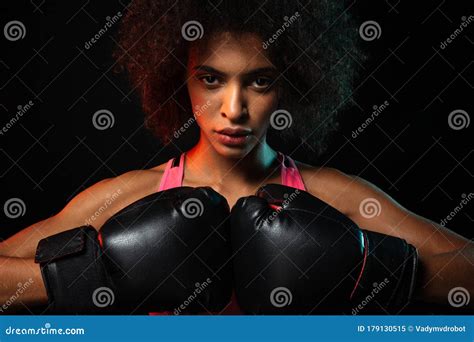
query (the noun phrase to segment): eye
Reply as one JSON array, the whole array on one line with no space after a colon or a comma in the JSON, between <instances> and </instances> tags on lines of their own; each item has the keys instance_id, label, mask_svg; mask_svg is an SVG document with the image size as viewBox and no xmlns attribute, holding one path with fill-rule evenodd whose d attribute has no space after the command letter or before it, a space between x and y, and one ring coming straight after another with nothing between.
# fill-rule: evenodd
<instances>
[{"instance_id":1,"label":"eye","mask_svg":"<svg viewBox=\"0 0 474 342\"><path fill-rule=\"evenodd\" d=\"M207 75L197 78L206 85L211 86L218 85L218 78L214 76L210 75Z\"/></svg>"},{"instance_id":2,"label":"eye","mask_svg":"<svg viewBox=\"0 0 474 342\"><path fill-rule=\"evenodd\" d=\"M263 77L259 77L252 83L256 85L255 87L261 89L268 88L272 82L272 80L268 78Z\"/></svg>"}]
</instances>

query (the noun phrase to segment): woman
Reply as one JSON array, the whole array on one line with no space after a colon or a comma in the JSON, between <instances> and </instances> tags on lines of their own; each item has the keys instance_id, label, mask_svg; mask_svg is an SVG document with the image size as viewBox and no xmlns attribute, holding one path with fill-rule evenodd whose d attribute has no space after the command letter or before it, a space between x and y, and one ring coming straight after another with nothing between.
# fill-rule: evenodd
<instances>
[{"instance_id":1,"label":"woman","mask_svg":"<svg viewBox=\"0 0 474 342\"><path fill-rule=\"evenodd\" d=\"M133 85L139 90L148 127L166 144L199 128L199 138L193 147L175 159L147 170L136 170L97 183L78 195L58 214L24 229L1 244L0 249L4 287L1 300L8 298L18 282L31 277L36 280L21 298L24 304L44 303L46 295L38 265L33 260L38 242L45 237L88 223L98 230L115 213L137 200L155 192L178 186L210 186L225 197L231 209L240 197L252 195L263 184L274 183L292 186L306 191L334 207L365 229L405 239L418 249L422 273L416 297L427 302L446 303L451 289L462 286L471 293L474 289L474 277L465 277L474 270L474 246L469 240L404 208L375 186L357 176L350 176L332 168L311 166L294 160L289 156L273 149L267 141L273 138L287 139L297 137L317 151L323 152L327 135L336 127L335 112L351 94L350 86L355 73L355 61L346 54L363 58L356 46L357 33L341 3L312 1L302 4L292 1L270 1L263 4L255 1L224 1L214 4L210 2L136 0L130 5L121 25L119 47L115 53L119 65L127 69ZM381 210L378 216L367 215L361 204L368 199L377 204ZM227 312L238 312L234 298Z\"/></svg>"}]
</instances>

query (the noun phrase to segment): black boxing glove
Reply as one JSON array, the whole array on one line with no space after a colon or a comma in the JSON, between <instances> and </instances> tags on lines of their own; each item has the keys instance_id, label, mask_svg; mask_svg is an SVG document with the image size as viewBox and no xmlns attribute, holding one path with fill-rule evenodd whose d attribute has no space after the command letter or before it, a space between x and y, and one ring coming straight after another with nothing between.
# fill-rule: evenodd
<instances>
[{"instance_id":1,"label":"black boxing glove","mask_svg":"<svg viewBox=\"0 0 474 342\"><path fill-rule=\"evenodd\" d=\"M255 196L240 198L231 210L231 238L234 257L234 275L237 298L241 309L248 314L335 314L360 312L369 313L395 313L410 301L414 287L418 257L416 249L404 240L390 236L360 229L354 222L333 207L304 191L276 184L270 184L260 188Z\"/></svg>"},{"instance_id":2,"label":"black boxing glove","mask_svg":"<svg viewBox=\"0 0 474 342\"><path fill-rule=\"evenodd\" d=\"M131 204L114 215L102 226L98 233L91 227L81 227L54 235L40 241L35 260L40 264L52 313L129 313L142 314L151 311L174 311L178 313L217 312L229 302L232 288L230 254L229 208L226 199L209 187L196 188L179 187L152 194Z\"/></svg>"}]
</instances>

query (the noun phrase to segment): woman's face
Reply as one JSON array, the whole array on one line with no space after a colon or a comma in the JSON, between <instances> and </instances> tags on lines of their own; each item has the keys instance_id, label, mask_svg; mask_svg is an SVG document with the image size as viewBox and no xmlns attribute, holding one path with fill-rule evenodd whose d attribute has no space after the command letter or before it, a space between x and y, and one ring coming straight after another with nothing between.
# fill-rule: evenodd
<instances>
[{"instance_id":1,"label":"woman's face","mask_svg":"<svg viewBox=\"0 0 474 342\"><path fill-rule=\"evenodd\" d=\"M214 37L206 45L197 43L191 47L187 68L187 85L195 117L201 131L201 139L205 139L220 155L236 158L243 156L253 149L256 145L264 142L271 114L277 109L279 92L277 84L272 84L277 78L277 69L270 61L267 53L262 47L262 41L257 35L249 33L238 37L227 34L221 34ZM227 128L228 132L218 132Z\"/></svg>"}]
</instances>

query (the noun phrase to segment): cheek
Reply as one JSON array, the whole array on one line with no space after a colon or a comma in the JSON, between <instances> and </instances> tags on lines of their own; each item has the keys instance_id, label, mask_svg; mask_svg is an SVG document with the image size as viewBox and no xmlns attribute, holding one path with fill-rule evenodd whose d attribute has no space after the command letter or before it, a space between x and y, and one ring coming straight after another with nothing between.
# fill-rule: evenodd
<instances>
[{"instance_id":1,"label":"cheek","mask_svg":"<svg viewBox=\"0 0 474 342\"><path fill-rule=\"evenodd\" d=\"M199 87L193 82L188 82L187 86L190 99L193 106L193 111L194 111L196 106L200 106L203 101L203 94L199 91Z\"/></svg>"},{"instance_id":2,"label":"cheek","mask_svg":"<svg viewBox=\"0 0 474 342\"><path fill-rule=\"evenodd\" d=\"M253 102L253 113L256 113L255 120L262 124L270 120L271 114L278 109L278 98L276 94L270 93L256 98Z\"/></svg>"},{"instance_id":3,"label":"cheek","mask_svg":"<svg viewBox=\"0 0 474 342\"><path fill-rule=\"evenodd\" d=\"M202 129L206 131L211 128L213 127L213 125L212 121L214 117L212 110L214 110L208 106L209 102L210 101L205 101L198 107L200 108L196 107L194 109L194 115L197 125Z\"/></svg>"}]
</instances>

